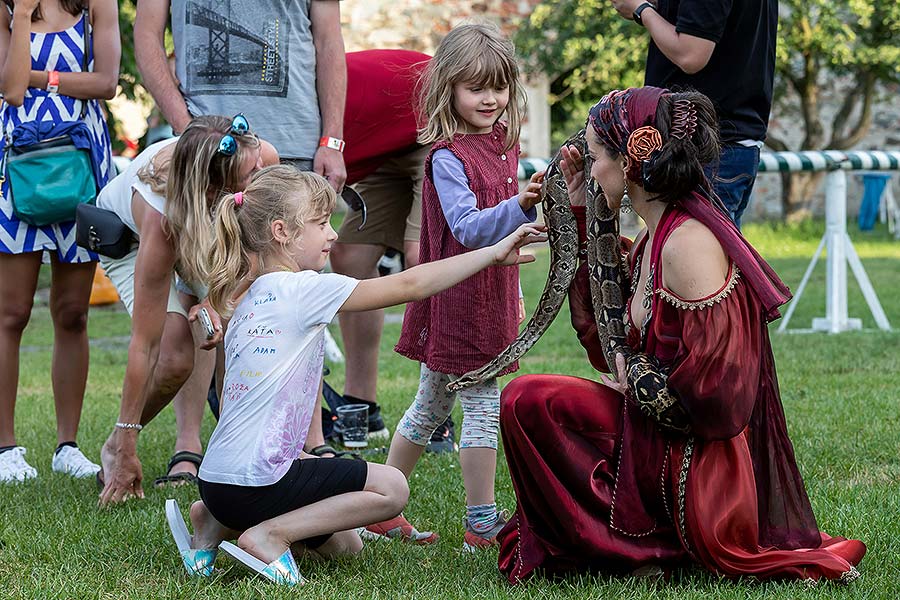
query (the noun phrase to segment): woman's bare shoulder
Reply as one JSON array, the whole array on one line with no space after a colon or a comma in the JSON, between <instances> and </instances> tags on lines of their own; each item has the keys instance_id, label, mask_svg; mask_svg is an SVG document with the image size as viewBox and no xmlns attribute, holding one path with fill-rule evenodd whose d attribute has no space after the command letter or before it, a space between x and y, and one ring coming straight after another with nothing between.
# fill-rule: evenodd
<instances>
[{"instance_id":1,"label":"woman's bare shoulder","mask_svg":"<svg viewBox=\"0 0 900 600\"><path fill-rule=\"evenodd\" d=\"M708 228L697 220L689 219L672 232L662 248L662 278L664 287L681 298L688 300L704 298L716 293L725 285L729 270L729 260L718 240Z\"/></svg>"}]
</instances>

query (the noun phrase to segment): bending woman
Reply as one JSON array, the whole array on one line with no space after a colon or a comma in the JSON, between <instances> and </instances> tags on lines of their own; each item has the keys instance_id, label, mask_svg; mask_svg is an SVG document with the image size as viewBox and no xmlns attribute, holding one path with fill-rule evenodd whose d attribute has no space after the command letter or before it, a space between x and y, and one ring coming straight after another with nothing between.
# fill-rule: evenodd
<instances>
[{"instance_id":1,"label":"bending woman","mask_svg":"<svg viewBox=\"0 0 900 600\"><path fill-rule=\"evenodd\" d=\"M709 200L702 166L718 155L715 113L709 99L697 92L673 93L655 87L611 92L591 109L587 135L592 164L590 175L601 186L613 211L629 203L648 226L635 240L629 259L631 296L626 307L627 345L658 360L667 376L668 401L638 407L623 374L625 361L617 360L617 376L601 376L601 382L555 375L524 376L511 381L501 396L501 430L518 503L515 516L501 534L500 570L515 584L539 568L548 573L597 569L622 573L647 573L695 562L719 576L852 580L866 549L863 543L819 532L788 438L767 328L789 296L787 288L743 238L717 204ZM573 323L595 369L607 371L593 315L586 264L581 265L569 294ZM584 184L581 155L569 148L562 165L584 241Z\"/></svg>"},{"instance_id":2,"label":"bending woman","mask_svg":"<svg viewBox=\"0 0 900 600\"><path fill-rule=\"evenodd\" d=\"M250 130L246 119L240 114L233 119L217 116L197 116L179 137L152 144L133 161L126 172L114 179L99 195L97 206L114 211L140 240L131 253L120 259L102 259L102 264L133 319L119 418L101 453L105 484L100 496L101 504L120 501L131 495L142 497L142 469L136 453L137 433L180 392L175 404L178 433L175 457L187 463L192 453L198 457L193 460L199 467L201 445L199 435L206 394L214 365L213 353L198 352L198 366L195 370L195 348L186 310L176 290L176 278L181 288L192 290L190 295L203 299L207 290L197 283L203 279L200 258L210 245L213 228L211 208L224 193L243 190L254 173L267 164L278 163L273 146L259 140ZM217 333L200 347L211 350L222 338L220 318L209 308Z\"/></svg>"}]
</instances>

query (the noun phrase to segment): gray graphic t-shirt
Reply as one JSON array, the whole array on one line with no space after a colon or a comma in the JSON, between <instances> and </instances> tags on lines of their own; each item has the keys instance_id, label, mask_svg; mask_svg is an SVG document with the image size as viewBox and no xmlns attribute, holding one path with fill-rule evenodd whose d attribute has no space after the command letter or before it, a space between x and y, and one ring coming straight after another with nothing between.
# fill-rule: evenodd
<instances>
[{"instance_id":1,"label":"gray graphic t-shirt","mask_svg":"<svg viewBox=\"0 0 900 600\"><path fill-rule=\"evenodd\" d=\"M274 145L283 158L312 158L316 150L321 128L316 88L316 58L309 18L311 0L173 0L171 4L172 24L176 57L176 73L190 112L194 115L218 114L228 116L244 113L254 132Z\"/></svg>"}]
</instances>

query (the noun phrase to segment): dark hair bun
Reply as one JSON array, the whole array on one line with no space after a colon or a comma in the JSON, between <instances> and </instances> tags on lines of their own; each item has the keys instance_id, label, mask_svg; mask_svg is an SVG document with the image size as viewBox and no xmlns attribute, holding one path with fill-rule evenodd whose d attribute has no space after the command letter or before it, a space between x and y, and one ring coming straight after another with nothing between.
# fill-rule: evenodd
<instances>
[{"instance_id":1,"label":"dark hair bun","mask_svg":"<svg viewBox=\"0 0 900 600\"><path fill-rule=\"evenodd\" d=\"M680 199L698 188L710 188L703 166L711 164L719 159L719 149L718 121L712 102L704 95L694 90L667 94L661 97L656 111L656 126L662 135L663 147L641 165L641 176L643 187L648 192L659 195L654 198L669 203Z\"/></svg>"}]
</instances>

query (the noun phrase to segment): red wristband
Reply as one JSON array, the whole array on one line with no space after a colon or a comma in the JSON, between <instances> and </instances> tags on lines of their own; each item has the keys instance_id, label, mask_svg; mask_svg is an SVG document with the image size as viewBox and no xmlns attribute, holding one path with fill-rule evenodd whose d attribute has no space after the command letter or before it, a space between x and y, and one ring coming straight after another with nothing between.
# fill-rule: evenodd
<instances>
[{"instance_id":1,"label":"red wristband","mask_svg":"<svg viewBox=\"0 0 900 600\"><path fill-rule=\"evenodd\" d=\"M345 145L344 141L340 139L327 136L322 136L319 141L319 147L326 147L343 153Z\"/></svg>"},{"instance_id":2,"label":"red wristband","mask_svg":"<svg viewBox=\"0 0 900 600\"><path fill-rule=\"evenodd\" d=\"M48 81L47 85L46 90L51 93L58 93L59 85L59 72L54 70L48 72Z\"/></svg>"}]
</instances>

